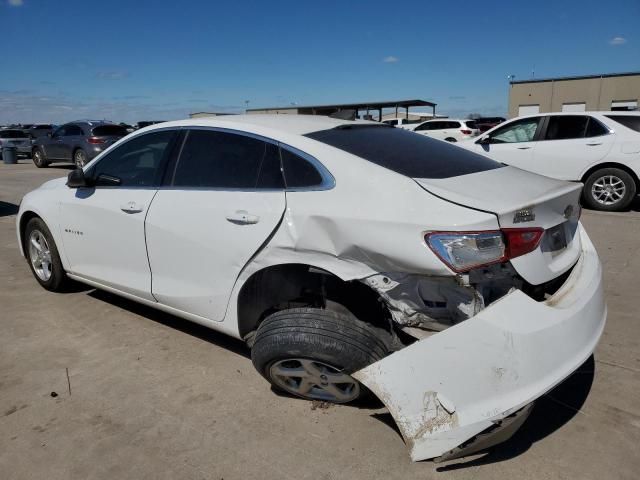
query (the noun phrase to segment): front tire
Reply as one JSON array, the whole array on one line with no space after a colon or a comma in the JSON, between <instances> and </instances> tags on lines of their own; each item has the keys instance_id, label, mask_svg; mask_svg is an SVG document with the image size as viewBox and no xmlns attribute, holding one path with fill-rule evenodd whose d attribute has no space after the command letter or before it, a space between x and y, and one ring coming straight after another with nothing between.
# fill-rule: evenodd
<instances>
[{"instance_id":1,"label":"front tire","mask_svg":"<svg viewBox=\"0 0 640 480\"><path fill-rule=\"evenodd\" d=\"M603 168L592 173L586 180L583 191L583 201L586 206L594 210L609 211L621 211L628 207L636 195L636 184L632 176L624 170L616 168Z\"/></svg>"},{"instance_id":2,"label":"front tire","mask_svg":"<svg viewBox=\"0 0 640 480\"><path fill-rule=\"evenodd\" d=\"M43 151L39 148L38 148L34 150L32 159L37 168L44 168L48 166L49 164Z\"/></svg>"},{"instance_id":3,"label":"front tire","mask_svg":"<svg viewBox=\"0 0 640 480\"><path fill-rule=\"evenodd\" d=\"M83 168L84 166L88 161L88 159L86 153L81 149L77 149L74 153L73 159L75 164L77 168Z\"/></svg>"},{"instance_id":4,"label":"front tire","mask_svg":"<svg viewBox=\"0 0 640 480\"><path fill-rule=\"evenodd\" d=\"M348 403L362 396L367 389L349 375L387 356L389 351L385 337L387 333L346 314L314 308L296 308L277 312L267 317L258 328L251 354L254 367L276 388L302 398L337 403Z\"/></svg>"},{"instance_id":5,"label":"front tire","mask_svg":"<svg viewBox=\"0 0 640 480\"><path fill-rule=\"evenodd\" d=\"M42 219L35 217L28 221L23 236L25 254L32 272L34 276L40 285L47 290L57 292L64 291L69 282L61 262L58 250L50 231Z\"/></svg>"}]
</instances>

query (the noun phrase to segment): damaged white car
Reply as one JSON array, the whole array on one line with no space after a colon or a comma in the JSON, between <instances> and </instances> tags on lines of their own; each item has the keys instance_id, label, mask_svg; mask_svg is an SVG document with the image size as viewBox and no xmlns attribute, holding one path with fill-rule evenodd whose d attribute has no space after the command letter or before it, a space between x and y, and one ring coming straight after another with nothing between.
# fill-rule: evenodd
<instances>
[{"instance_id":1,"label":"damaged white car","mask_svg":"<svg viewBox=\"0 0 640 480\"><path fill-rule=\"evenodd\" d=\"M23 198L17 220L19 244L39 284L52 291L62 290L69 277L246 340L257 371L276 387L303 398L342 403L351 402L370 390L383 401L396 421L415 460L462 455L508 438L525 419L534 401L572 373L591 355L603 330L606 315L599 257L579 221L580 185L551 179L510 167L442 142L374 122L354 122L312 116L252 115L170 122L146 128L124 138L84 167L70 173L68 179L51 180Z\"/></svg>"}]
</instances>

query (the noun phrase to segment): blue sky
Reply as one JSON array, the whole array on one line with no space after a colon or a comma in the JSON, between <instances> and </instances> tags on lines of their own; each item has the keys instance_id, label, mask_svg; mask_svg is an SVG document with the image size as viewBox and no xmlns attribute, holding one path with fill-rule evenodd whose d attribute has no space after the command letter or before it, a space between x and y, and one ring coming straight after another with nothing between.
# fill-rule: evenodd
<instances>
[{"instance_id":1,"label":"blue sky","mask_svg":"<svg viewBox=\"0 0 640 480\"><path fill-rule=\"evenodd\" d=\"M439 112L457 116L470 113L503 114L507 111L508 74L524 79L549 76L591 74L640 70L640 0L582 1L491 2L369 1L192 1L112 0L108 2L29 0L0 0L0 31L2 35L0 78L0 122L62 122L78 118L106 118L116 121L183 118L191 111L241 111L248 99L250 107L417 98L436 101Z\"/></svg>"}]
</instances>

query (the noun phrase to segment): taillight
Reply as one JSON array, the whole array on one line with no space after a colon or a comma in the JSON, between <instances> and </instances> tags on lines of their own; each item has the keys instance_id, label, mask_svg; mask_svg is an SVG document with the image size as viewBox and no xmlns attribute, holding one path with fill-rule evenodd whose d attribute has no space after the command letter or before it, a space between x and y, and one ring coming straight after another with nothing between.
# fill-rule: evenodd
<instances>
[{"instance_id":1,"label":"taillight","mask_svg":"<svg viewBox=\"0 0 640 480\"><path fill-rule=\"evenodd\" d=\"M510 259L518 257L531 252L536 249L539 244L544 232L543 228L509 228L501 230L505 236L507 250L506 251L506 256Z\"/></svg>"},{"instance_id":2,"label":"taillight","mask_svg":"<svg viewBox=\"0 0 640 480\"><path fill-rule=\"evenodd\" d=\"M91 144L101 144L105 143L105 140L98 137L93 136L87 138L87 142Z\"/></svg>"},{"instance_id":3,"label":"taillight","mask_svg":"<svg viewBox=\"0 0 640 480\"><path fill-rule=\"evenodd\" d=\"M454 271L460 273L468 271L472 269L497 263L502 263L531 252L537 248L544 232L543 228L512 228L493 231L467 232L433 232L425 234L425 241L432 251L448 266Z\"/></svg>"},{"instance_id":4,"label":"taillight","mask_svg":"<svg viewBox=\"0 0 640 480\"><path fill-rule=\"evenodd\" d=\"M462 129L460 130L462 134L464 134L469 135L473 133L472 130L466 129Z\"/></svg>"}]
</instances>

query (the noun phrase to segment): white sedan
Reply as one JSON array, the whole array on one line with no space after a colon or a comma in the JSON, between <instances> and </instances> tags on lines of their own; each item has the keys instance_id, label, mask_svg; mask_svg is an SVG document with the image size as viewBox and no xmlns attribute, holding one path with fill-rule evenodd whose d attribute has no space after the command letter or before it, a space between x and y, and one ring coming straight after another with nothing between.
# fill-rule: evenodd
<instances>
[{"instance_id":1,"label":"white sedan","mask_svg":"<svg viewBox=\"0 0 640 480\"><path fill-rule=\"evenodd\" d=\"M84 167L47 183L23 198L17 219L19 244L38 283L48 290L62 291L70 278L168 312L246 341L256 370L277 388L306 399L347 403L370 391L385 403L408 443L413 460L461 455L508 438L526 418L534 401L576 370L592 353L603 330L606 315L599 257L579 221L580 186L526 172L429 138L373 122L352 122L314 116L252 115L169 122L139 130L119 141Z\"/></svg>"},{"instance_id":2,"label":"white sedan","mask_svg":"<svg viewBox=\"0 0 640 480\"><path fill-rule=\"evenodd\" d=\"M465 141L477 136L480 132L474 120L453 119L448 118L444 119L439 119L429 120L414 126L410 129L419 134L454 143Z\"/></svg>"},{"instance_id":3,"label":"white sedan","mask_svg":"<svg viewBox=\"0 0 640 480\"><path fill-rule=\"evenodd\" d=\"M516 118L489 130L473 142L468 142L459 146L485 155L495 160L540 174L559 179L584 183L583 200L585 205L593 209L611 211L619 211L628 207L640 189L640 112L603 112L550 113Z\"/></svg>"}]
</instances>

